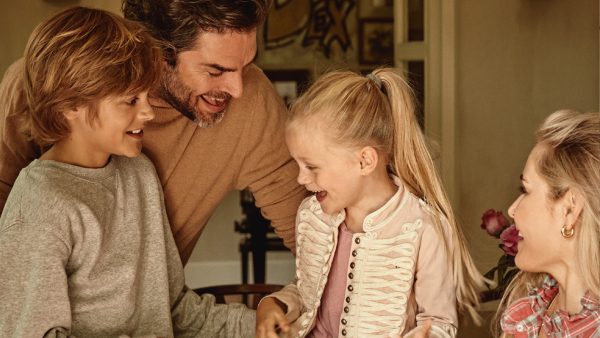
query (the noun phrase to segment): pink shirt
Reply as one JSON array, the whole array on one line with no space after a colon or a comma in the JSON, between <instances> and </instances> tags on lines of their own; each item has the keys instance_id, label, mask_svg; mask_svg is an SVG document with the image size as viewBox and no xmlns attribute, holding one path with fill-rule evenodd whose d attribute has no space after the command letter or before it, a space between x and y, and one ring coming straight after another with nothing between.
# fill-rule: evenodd
<instances>
[{"instance_id":1,"label":"pink shirt","mask_svg":"<svg viewBox=\"0 0 600 338\"><path fill-rule=\"evenodd\" d=\"M333 260L332 265L317 314L316 325L308 337L313 338L334 338L338 336L338 332L342 310L344 306L344 300L346 277L352 243L352 239L353 233L349 230L344 222L339 227L338 243Z\"/></svg>"}]
</instances>

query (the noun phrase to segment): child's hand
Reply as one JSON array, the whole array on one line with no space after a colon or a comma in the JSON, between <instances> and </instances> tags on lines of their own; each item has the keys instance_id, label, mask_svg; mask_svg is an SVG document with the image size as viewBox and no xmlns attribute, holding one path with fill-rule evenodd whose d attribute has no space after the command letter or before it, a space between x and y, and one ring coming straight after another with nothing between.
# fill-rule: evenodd
<instances>
[{"instance_id":1,"label":"child's hand","mask_svg":"<svg viewBox=\"0 0 600 338\"><path fill-rule=\"evenodd\" d=\"M428 338L429 336L429 332L431 328L432 324L432 320L430 319L426 321L424 325L419 326L413 330L411 330L409 334L404 336L403 338Z\"/></svg>"},{"instance_id":2,"label":"child's hand","mask_svg":"<svg viewBox=\"0 0 600 338\"><path fill-rule=\"evenodd\" d=\"M289 330L289 325L285 315L285 305L274 298L270 297L271 298L266 298L261 301L258 307L256 315L256 338L279 338L278 332L287 333Z\"/></svg>"}]
</instances>

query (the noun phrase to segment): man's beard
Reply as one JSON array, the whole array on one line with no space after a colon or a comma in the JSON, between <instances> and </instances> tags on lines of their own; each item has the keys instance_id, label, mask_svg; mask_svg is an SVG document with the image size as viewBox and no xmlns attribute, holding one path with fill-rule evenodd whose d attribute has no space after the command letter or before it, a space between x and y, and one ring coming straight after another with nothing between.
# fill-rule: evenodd
<instances>
[{"instance_id":1,"label":"man's beard","mask_svg":"<svg viewBox=\"0 0 600 338\"><path fill-rule=\"evenodd\" d=\"M174 69L167 65L163 72L163 76L161 80L161 95L163 99L182 114L202 128L209 128L220 122L225 117L226 108L219 112L215 113L203 113L198 107L198 101L203 100L200 95L194 96L192 90L180 81ZM217 93L207 93L205 94L216 96L224 96L227 102L232 98L228 93L219 92Z\"/></svg>"}]
</instances>

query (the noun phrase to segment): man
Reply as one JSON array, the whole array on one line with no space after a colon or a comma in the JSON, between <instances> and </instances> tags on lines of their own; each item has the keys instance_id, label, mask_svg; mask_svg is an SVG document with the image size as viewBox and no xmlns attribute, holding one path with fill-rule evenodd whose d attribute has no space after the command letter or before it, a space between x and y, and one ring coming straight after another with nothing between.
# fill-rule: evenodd
<instances>
[{"instance_id":1,"label":"man","mask_svg":"<svg viewBox=\"0 0 600 338\"><path fill-rule=\"evenodd\" d=\"M160 87L153 91L150 101L157 116L145 129L144 152L154 163L163 187L166 207L173 232L183 263L187 262L202 231L212 213L222 199L232 190L248 188L253 192L257 204L289 248L294 249L294 220L297 207L306 193L296 182L297 168L291 159L283 141L283 123L285 108L267 78L252 62L256 53L256 29L264 21L271 0L125 0L123 6L124 17L142 23L162 45L165 55ZM26 106L21 87L22 61L17 61L8 70L0 86L0 205L4 206L9 191L19 171L43 151L25 138L18 125L18 116L22 114Z\"/></svg>"}]
</instances>

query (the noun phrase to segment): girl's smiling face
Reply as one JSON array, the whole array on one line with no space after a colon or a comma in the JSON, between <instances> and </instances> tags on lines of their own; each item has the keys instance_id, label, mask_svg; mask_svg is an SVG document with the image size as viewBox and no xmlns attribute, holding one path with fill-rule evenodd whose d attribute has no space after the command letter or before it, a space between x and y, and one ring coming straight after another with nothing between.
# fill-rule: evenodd
<instances>
[{"instance_id":1,"label":"girl's smiling face","mask_svg":"<svg viewBox=\"0 0 600 338\"><path fill-rule=\"evenodd\" d=\"M334 144L322 126L316 125L309 125L308 121L295 123L286 130L286 140L290 153L299 166L298 183L305 186L307 190L314 192L324 212L331 214L337 213L344 209L356 205L362 196L360 181L360 159L357 150Z\"/></svg>"}]
</instances>

